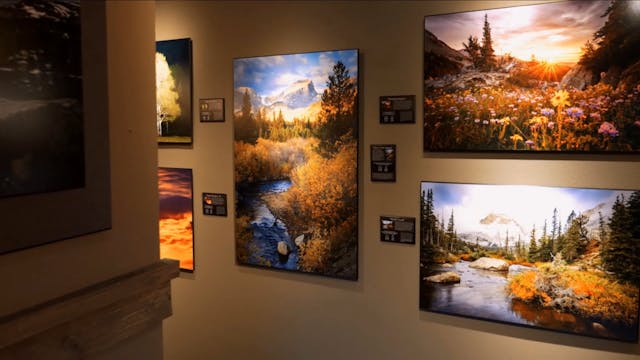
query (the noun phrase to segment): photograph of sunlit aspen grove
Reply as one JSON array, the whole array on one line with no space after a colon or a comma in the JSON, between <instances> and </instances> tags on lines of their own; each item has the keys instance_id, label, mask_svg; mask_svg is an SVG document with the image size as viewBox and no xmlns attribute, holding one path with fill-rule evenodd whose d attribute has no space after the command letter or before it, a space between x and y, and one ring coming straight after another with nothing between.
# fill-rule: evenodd
<instances>
[{"instance_id":1,"label":"photograph of sunlit aspen grove","mask_svg":"<svg viewBox=\"0 0 640 360\"><path fill-rule=\"evenodd\" d=\"M194 248L193 213L192 169L179 168L161 168L158 171L159 201L159 226L160 248L160 257L179 260L181 270L190 272L194 271Z\"/></svg>"},{"instance_id":2,"label":"photograph of sunlit aspen grove","mask_svg":"<svg viewBox=\"0 0 640 360\"><path fill-rule=\"evenodd\" d=\"M615 0L571 1L424 17L424 151L599 152L638 152L640 148L640 2Z\"/></svg>"},{"instance_id":3,"label":"photograph of sunlit aspen grove","mask_svg":"<svg viewBox=\"0 0 640 360\"><path fill-rule=\"evenodd\" d=\"M233 119L234 127L236 260L239 264L316 274L351 280L357 280L358 180L357 176L358 136L358 50L340 50L295 54L234 59L234 94Z\"/></svg>"},{"instance_id":4,"label":"photograph of sunlit aspen grove","mask_svg":"<svg viewBox=\"0 0 640 360\"><path fill-rule=\"evenodd\" d=\"M638 328L640 273L640 191L515 185L489 185L421 182L420 261L420 306L422 310L546 329L587 336L634 342L638 340Z\"/></svg>"},{"instance_id":5,"label":"photograph of sunlit aspen grove","mask_svg":"<svg viewBox=\"0 0 640 360\"><path fill-rule=\"evenodd\" d=\"M157 41L155 58L156 70L156 94L157 128L158 142L162 144L190 144L192 140L193 125L192 118L192 73L191 38Z\"/></svg>"}]
</instances>

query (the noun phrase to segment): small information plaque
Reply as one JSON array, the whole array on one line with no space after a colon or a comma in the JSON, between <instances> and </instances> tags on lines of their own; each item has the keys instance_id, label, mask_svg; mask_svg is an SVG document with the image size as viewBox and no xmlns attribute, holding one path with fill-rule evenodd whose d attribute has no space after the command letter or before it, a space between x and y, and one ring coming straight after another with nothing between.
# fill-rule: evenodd
<instances>
[{"instance_id":1,"label":"small information plaque","mask_svg":"<svg viewBox=\"0 0 640 360\"><path fill-rule=\"evenodd\" d=\"M415 218L411 217L381 216L380 219L380 239L384 242L391 242L407 244L415 244Z\"/></svg>"},{"instance_id":2,"label":"small information plaque","mask_svg":"<svg viewBox=\"0 0 640 360\"><path fill-rule=\"evenodd\" d=\"M224 122L224 98L213 98L211 99L200 99L200 122Z\"/></svg>"},{"instance_id":3,"label":"small information plaque","mask_svg":"<svg viewBox=\"0 0 640 360\"><path fill-rule=\"evenodd\" d=\"M396 181L396 145L392 144L388 144L386 145L371 145L371 181L394 182Z\"/></svg>"},{"instance_id":4,"label":"small information plaque","mask_svg":"<svg viewBox=\"0 0 640 360\"><path fill-rule=\"evenodd\" d=\"M213 216L227 216L227 198L226 194L207 193L203 193L203 214Z\"/></svg>"},{"instance_id":5,"label":"small information plaque","mask_svg":"<svg viewBox=\"0 0 640 360\"><path fill-rule=\"evenodd\" d=\"M387 124L415 123L415 95L405 95L401 96L380 96L380 124Z\"/></svg>"}]
</instances>

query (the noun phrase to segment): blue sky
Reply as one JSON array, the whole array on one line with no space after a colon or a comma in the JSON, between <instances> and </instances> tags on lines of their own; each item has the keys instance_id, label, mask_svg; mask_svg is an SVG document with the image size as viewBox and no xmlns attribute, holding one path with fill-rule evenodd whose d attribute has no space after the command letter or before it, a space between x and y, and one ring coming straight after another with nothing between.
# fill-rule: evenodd
<instances>
[{"instance_id":1,"label":"blue sky","mask_svg":"<svg viewBox=\"0 0 640 360\"><path fill-rule=\"evenodd\" d=\"M335 64L340 60L346 66L351 77L357 77L358 73L357 65L358 63L357 50L332 51L258 57L234 59L234 88L243 87L253 88L260 96L267 96L277 94L294 82L300 80L308 79L312 80L317 91L321 93L326 87L327 78Z\"/></svg>"},{"instance_id":2,"label":"blue sky","mask_svg":"<svg viewBox=\"0 0 640 360\"><path fill-rule=\"evenodd\" d=\"M558 209L560 217L564 221L573 209L578 213L591 209L602 203L612 204L618 194L623 193L627 199L633 191L558 187L551 187L520 185L489 185L422 182L421 190L425 191L429 188L433 189L435 207L437 216L444 214L446 222L453 209L456 225L459 231L470 231L478 224L480 219L491 213L505 215L515 220L528 230L535 224L538 228L547 220L551 219L554 207Z\"/></svg>"},{"instance_id":3,"label":"blue sky","mask_svg":"<svg viewBox=\"0 0 640 360\"><path fill-rule=\"evenodd\" d=\"M524 6L431 16L425 17L425 28L454 49L458 50L463 48L462 42L466 42L470 34L481 40L485 13L487 14L493 41L493 47L497 54L509 53L521 59L528 60L534 53L539 60L575 62L580 54L581 48L606 21L603 16L610 2L601 0L591 1L572 1Z\"/></svg>"}]
</instances>

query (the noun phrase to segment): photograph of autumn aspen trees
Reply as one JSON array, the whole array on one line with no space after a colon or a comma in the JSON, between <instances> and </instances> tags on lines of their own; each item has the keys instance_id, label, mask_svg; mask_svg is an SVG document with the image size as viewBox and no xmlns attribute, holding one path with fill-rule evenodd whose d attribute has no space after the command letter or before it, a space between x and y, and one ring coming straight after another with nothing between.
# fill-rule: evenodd
<instances>
[{"instance_id":1,"label":"photograph of autumn aspen trees","mask_svg":"<svg viewBox=\"0 0 640 360\"><path fill-rule=\"evenodd\" d=\"M421 182L420 259L420 309L429 311L630 342L638 341L638 327L640 275L640 191L515 185L488 185Z\"/></svg>"},{"instance_id":2,"label":"photograph of autumn aspen trees","mask_svg":"<svg viewBox=\"0 0 640 360\"><path fill-rule=\"evenodd\" d=\"M316 274L351 280L357 280L358 216L358 112L357 108L358 88L358 50L339 50L330 51L234 59L234 103L233 108L236 206L235 213L236 260L239 264Z\"/></svg>"},{"instance_id":3,"label":"photograph of autumn aspen trees","mask_svg":"<svg viewBox=\"0 0 640 360\"><path fill-rule=\"evenodd\" d=\"M156 95L157 127L158 143L163 144L191 144L193 128L192 113L192 76L191 39L181 39L156 41Z\"/></svg>"},{"instance_id":4,"label":"photograph of autumn aspen trees","mask_svg":"<svg viewBox=\"0 0 640 360\"><path fill-rule=\"evenodd\" d=\"M640 148L640 2L636 1L571 1L424 17L424 151L599 152L638 152Z\"/></svg>"}]
</instances>

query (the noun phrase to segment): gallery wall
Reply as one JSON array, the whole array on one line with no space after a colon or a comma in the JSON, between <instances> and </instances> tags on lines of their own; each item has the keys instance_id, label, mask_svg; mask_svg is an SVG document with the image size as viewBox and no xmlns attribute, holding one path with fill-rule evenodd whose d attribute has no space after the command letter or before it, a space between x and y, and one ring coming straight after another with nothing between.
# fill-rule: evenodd
<instances>
[{"instance_id":1,"label":"gallery wall","mask_svg":"<svg viewBox=\"0 0 640 360\"><path fill-rule=\"evenodd\" d=\"M418 309L418 246L384 243L379 241L379 215L419 216L419 184L420 180L496 184L513 184L640 189L639 165L635 156L605 155L523 155L428 153L422 152L421 105L417 106L415 125L380 125L378 96L388 95L422 95L423 16L531 3L512 1L426 1L238 2L164 1L156 3L156 40L190 37L193 41L193 99L219 97L226 99L226 119L225 123L200 123L194 114L193 145L159 148L159 166L193 168L196 271L173 282L174 316L164 322L164 346L166 359L228 359L321 359L470 359L636 359L640 353L640 345L598 339L423 312ZM234 198L231 111L233 100L233 58L347 48L360 49L360 173L359 280L354 282L307 275L241 267L235 264L233 209ZM397 144L398 170L396 183L371 183L368 152L371 144ZM203 216L199 199L202 192L226 193L229 197L229 217Z\"/></svg>"},{"instance_id":2,"label":"gallery wall","mask_svg":"<svg viewBox=\"0 0 640 360\"><path fill-rule=\"evenodd\" d=\"M83 29L89 55L84 69L99 69L98 73L88 74L95 82L84 83L88 91L94 91L105 83L99 79L99 74L107 74L108 97L98 100L108 103L110 151L112 226L109 230L4 255L0 258L0 271L3 275L0 317L151 264L158 260L157 226L158 202L157 190L154 185L157 180L157 151L154 124L146 119L153 118L155 106L154 85L154 18L155 6L153 2L87 2L82 4ZM162 327L158 326L126 342L117 348L99 355L101 359L146 358L159 360L162 356ZM49 208L25 210L25 216L31 211L48 212ZM107 59L94 56L101 53L106 45ZM85 217L90 218L92 214L88 212Z\"/></svg>"}]
</instances>

